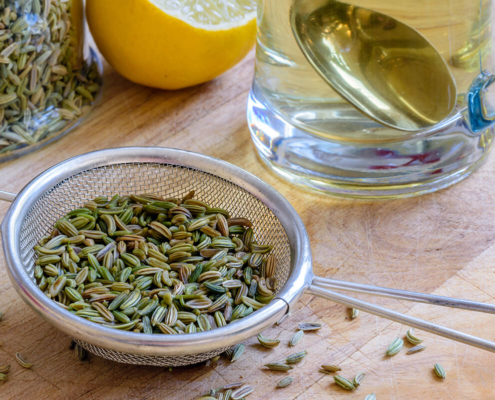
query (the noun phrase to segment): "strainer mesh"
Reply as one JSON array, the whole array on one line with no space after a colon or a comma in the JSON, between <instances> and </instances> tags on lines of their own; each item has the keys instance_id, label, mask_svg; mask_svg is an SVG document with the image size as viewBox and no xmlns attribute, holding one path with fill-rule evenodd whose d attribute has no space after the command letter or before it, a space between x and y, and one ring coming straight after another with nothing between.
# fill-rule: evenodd
<instances>
[{"instance_id":1,"label":"strainer mesh","mask_svg":"<svg viewBox=\"0 0 495 400\"><path fill-rule=\"evenodd\" d=\"M288 237L280 221L267 206L243 188L224 179L208 173L194 169L175 165L155 163L125 163L93 168L77 174L61 182L48 191L43 193L29 212L22 224L20 249L23 266L34 281L34 268L35 254L33 248L43 236L48 234L57 220L71 210L80 207L87 201L101 195L111 196L117 193L121 195L151 193L180 198L192 190L196 191L195 198L205 202L212 206L227 209L233 217L245 217L253 221L256 240L262 244L270 243L274 245L273 253L277 259L277 277L280 289L288 279L290 268L290 251ZM102 357L124 363L163 366L179 366L197 363L214 357L227 349L221 348L211 352L193 355L173 357L153 357L130 354L99 348L75 339L87 350Z\"/></svg>"},{"instance_id":2,"label":"strainer mesh","mask_svg":"<svg viewBox=\"0 0 495 400\"><path fill-rule=\"evenodd\" d=\"M75 338L75 342L90 352L100 357L121 363L127 364L155 366L160 367L181 367L206 361L226 351L229 348L223 348L209 352L192 355L180 356L181 357L149 356L137 355L104 349L79 340Z\"/></svg>"}]
</instances>

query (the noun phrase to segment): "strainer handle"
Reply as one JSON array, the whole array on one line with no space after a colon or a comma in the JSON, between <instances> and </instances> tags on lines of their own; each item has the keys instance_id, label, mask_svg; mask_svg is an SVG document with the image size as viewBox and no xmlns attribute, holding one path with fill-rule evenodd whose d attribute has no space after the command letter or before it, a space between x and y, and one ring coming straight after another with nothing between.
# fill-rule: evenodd
<instances>
[{"instance_id":1,"label":"strainer handle","mask_svg":"<svg viewBox=\"0 0 495 400\"><path fill-rule=\"evenodd\" d=\"M15 200L16 196L16 194L3 191L0 190L0 200L6 201L8 202L12 202Z\"/></svg>"},{"instance_id":2,"label":"strainer handle","mask_svg":"<svg viewBox=\"0 0 495 400\"><path fill-rule=\"evenodd\" d=\"M337 280L319 277L315 277L313 282L325 288L350 292L366 294L397 299L447 307L463 309L473 311L495 314L495 304L491 304L430 294L407 291L402 290L356 283Z\"/></svg>"},{"instance_id":3,"label":"strainer handle","mask_svg":"<svg viewBox=\"0 0 495 400\"><path fill-rule=\"evenodd\" d=\"M495 342L490 341L467 334L407 315L403 314L369 303L329 290L324 287L317 282L313 281L313 283L307 291L307 293L353 308L397 322L460 342L492 352L495 352Z\"/></svg>"}]
</instances>

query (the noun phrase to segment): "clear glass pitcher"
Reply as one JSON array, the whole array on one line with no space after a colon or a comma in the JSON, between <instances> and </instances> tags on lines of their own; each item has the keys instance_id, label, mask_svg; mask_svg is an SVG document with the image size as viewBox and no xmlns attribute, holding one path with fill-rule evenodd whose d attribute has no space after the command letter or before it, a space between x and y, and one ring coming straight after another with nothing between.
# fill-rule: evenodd
<instances>
[{"instance_id":1,"label":"clear glass pitcher","mask_svg":"<svg viewBox=\"0 0 495 400\"><path fill-rule=\"evenodd\" d=\"M396 130L377 123L357 110L330 87L310 65L296 42L290 22L290 10L294 0L260 0L258 11L258 35L255 77L249 99L247 114L252 137L262 159L277 172L293 182L338 195L370 197L397 197L431 192L455 183L467 176L480 165L491 148L495 116L490 104L495 104L493 77L489 72L494 70L492 23L494 16L493 0L356 0L348 3L386 14L416 29L432 43L446 61L454 78L457 89L457 104L450 116L429 130L413 133Z\"/></svg>"}]
</instances>

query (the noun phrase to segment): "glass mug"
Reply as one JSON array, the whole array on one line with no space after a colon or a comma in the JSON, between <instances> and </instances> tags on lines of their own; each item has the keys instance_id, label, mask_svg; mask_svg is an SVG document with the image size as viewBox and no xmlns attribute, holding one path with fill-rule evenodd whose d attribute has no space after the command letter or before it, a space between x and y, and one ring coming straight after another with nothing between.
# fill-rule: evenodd
<instances>
[{"instance_id":1,"label":"glass mug","mask_svg":"<svg viewBox=\"0 0 495 400\"><path fill-rule=\"evenodd\" d=\"M404 132L379 124L357 110L330 87L311 66L298 46L290 24L290 10L294 0L260 0L258 7L258 34L255 77L248 102L247 116L252 138L263 161L281 175L293 182L336 195L358 197L401 197L431 192L450 185L466 177L480 165L490 150L495 129L494 124L495 114L489 104L495 104L495 85L490 86L494 79L488 71L494 71L493 42L491 26L494 16L492 0L354 0L351 4L384 13L416 29L432 43L445 60L454 78L457 89L457 102L451 115L433 128L418 132Z\"/></svg>"}]
</instances>

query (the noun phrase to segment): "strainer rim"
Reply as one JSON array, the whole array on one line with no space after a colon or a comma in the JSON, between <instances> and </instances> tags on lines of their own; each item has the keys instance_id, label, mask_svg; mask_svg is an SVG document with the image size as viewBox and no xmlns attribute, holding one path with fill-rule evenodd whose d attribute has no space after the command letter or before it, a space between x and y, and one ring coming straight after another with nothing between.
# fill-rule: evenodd
<instances>
[{"instance_id":1,"label":"strainer rim","mask_svg":"<svg viewBox=\"0 0 495 400\"><path fill-rule=\"evenodd\" d=\"M238 343L251 337L272 325L287 312L287 304L292 306L309 286L313 277L311 269L311 251L308 237L303 223L296 211L284 197L271 186L256 176L228 162L208 156L180 149L152 147L124 147L101 150L80 155L59 163L40 174L24 187L9 209L2 225L3 244L8 273L13 285L24 301L39 315L45 320L68 335L96 346L111 350L138 355L155 356L180 356L206 352ZM264 203L279 219L287 234L291 253L291 274L281 291L277 294L278 300L274 300L267 306L248 317L243 321L210 331L184 335L150 335L116 330L104 327L76 316L65 310L46 297L31 279L24 268L20 255L20 230L24 219L38 199L47 191L68 178L85 171L104 166L130 163L155 163L181 166L202 171L229 181L244 189Z\"/></svg>"}]
</instances>

